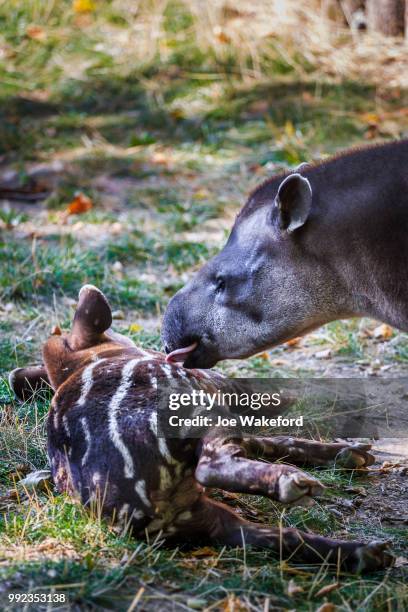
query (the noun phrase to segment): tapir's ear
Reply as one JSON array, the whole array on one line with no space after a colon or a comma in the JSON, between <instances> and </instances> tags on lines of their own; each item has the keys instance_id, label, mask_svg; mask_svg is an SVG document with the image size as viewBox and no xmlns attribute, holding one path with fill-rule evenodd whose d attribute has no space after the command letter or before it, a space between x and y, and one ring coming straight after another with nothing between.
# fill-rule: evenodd
<instances>
[{"instance_id":1,"label":"tapir's ear","mask_svg":"<svg viewBox=\"0 0 408 612\"><path fill-rule=\"evenodd\" d=\"M99 289L92 285L86 285L81 288L78 298L78 303L74 317L72 330L69 336L69 344L73 350L80 350L94 346L102 341L104 332L109 329L112 323L112 315L110 306L105 296Z\"/></svg>"},{"instance_id":2,"label":"tapir's ear","mask_svg":"<svg viewBox=\"0 0 408 612\"><path fill-rule=\"evenodd\" d=\"M312 200L312 189L309 181L298 173L294 173L285 178L280 185L274 203L274 215L277 215L280 229L285 230L290 233L302 226L306 221L310 211Z\"/></svg>"}]
</instances>

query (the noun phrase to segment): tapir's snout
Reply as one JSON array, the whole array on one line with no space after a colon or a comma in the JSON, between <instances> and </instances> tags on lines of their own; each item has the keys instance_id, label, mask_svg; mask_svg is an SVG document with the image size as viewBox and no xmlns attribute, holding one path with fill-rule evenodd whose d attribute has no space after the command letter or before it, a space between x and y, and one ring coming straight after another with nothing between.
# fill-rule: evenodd
<instances>
[{"instance_id":1,"label":"tapir's snout","mask_svg":"<svg viewBox=\"0 0 408 612\"><path fill-rule=\"evenodd\" d=\"M168 362L183 362L186 368L209 368L216 364L219 359L216 348L209 335L203 328L203 316L205 308L197 310L193 297L185 287L170 300L164 316L162 330L162 339Z\"/></svg>"}]
</instances>

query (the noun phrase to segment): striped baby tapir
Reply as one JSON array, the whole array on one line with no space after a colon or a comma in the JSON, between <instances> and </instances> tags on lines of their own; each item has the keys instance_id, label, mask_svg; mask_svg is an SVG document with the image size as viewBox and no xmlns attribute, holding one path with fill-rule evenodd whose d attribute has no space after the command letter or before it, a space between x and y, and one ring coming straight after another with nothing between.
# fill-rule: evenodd
<instances>
[{"instance_id":1,"label":"striped baby tapir","mask_svg":"<svg viewBox=\"0 0 408 612\"><path fill-rule=\"evenodd\" d=\"M177 364L167 362L163 354L135 346L131 340L111 330L112 316L107 299L95 286L87 285L81 289L71 331L64 334L57 328L43 347L44 366L14 370L10 377L11 386L19 397L28 397L28 388L35 389L41 380L48 381L54 392L48 418L48 452L52 475L57 490L68 494L88 506L96 505L102 513L120 526L131 530L136 537L162 538L170 544L194 544L201 542L233 546L250 545L268 548L287 560L311 564L329 563L350 571L371 571L392 565L387 543L335 540L290 528L276 528L247 521L229 507L209 497L205 488L218 488L226 491L262 495L285 504L305 504L324 489L319 481L295 466L299 464L323 464L332 462L354 468L370 465L373 460L367 445L328 444L282 436L270 438L250 437L234 438L222 437L219 432L202 439L166 439L157 435L157 384L160 379L179 379L189 386L216 390L221 376L210 371L188 370Z\"/></svg>"}]
</instances>

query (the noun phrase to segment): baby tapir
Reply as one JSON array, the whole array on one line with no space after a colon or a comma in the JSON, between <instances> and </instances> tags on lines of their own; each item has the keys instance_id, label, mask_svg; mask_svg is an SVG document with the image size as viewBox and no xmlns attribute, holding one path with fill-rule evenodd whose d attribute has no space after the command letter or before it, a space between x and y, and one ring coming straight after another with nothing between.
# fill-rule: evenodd
<instances>
[{"instance_id":1,"label":"baby tapir","mask_svg":"<svg viewBox=\"0 0 408 612\"><path fill-rule=\"evenodd\" d=\"M85 505L98 504L103 514L132 529L136 536L159 536L170 542L193 542L202 541L235 546L244 544L269 548L286 559L309 563L330 563L351 571L369 571L391 566L393 557L387 552L387 544L334 540L289 528L280 529L246 521L227 506L208 498L203 487L216 487L228 491L263 495L286 504L305 503L323 490L319 481L292 465L270 462L286 458L293 464L334 462L352 467L361 467L373 463L367 445L328 444L280 436L272 438L230 438L214 435L199 439L167 439L157 436L157 381L161 378L182 379L185 383L216 391L221 375L198 370L188 370L174 363L167 363L163 354L137 347L128 339L111 331L111 310L105 296L95 286L87 285L81 289L71 332L62 334L59 330L48 339L43 350L44 368L15 370L11 377L12 386L18 391L22 384L36 383L40 375L49 381L54 392L48 420L48 452L53 477L57 489L77 498Z\"/></svg>"}]
</instances>

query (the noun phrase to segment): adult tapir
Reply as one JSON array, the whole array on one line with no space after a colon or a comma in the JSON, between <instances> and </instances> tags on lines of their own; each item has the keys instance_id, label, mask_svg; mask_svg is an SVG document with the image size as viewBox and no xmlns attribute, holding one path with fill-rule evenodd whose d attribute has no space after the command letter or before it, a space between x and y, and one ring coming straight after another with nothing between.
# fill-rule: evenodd
<instances>
[{"instance_id":1,"label":"adult tapir","mask_svg":"<svg viewBox=\"0 0 408 612\"><path fill-rule=\"evenodd\" d=\"M210 368L221 359L244 358L305 333L335 319L362 316L373 317L408 332L408 139L350 151L319 163L303 167L297 171L273 177L256 188L237 217L227 243L220 253L208 262L171 300L164 317L163 338L169 361L184 360L186 367Z\"/></svg>"}]
</instances>

